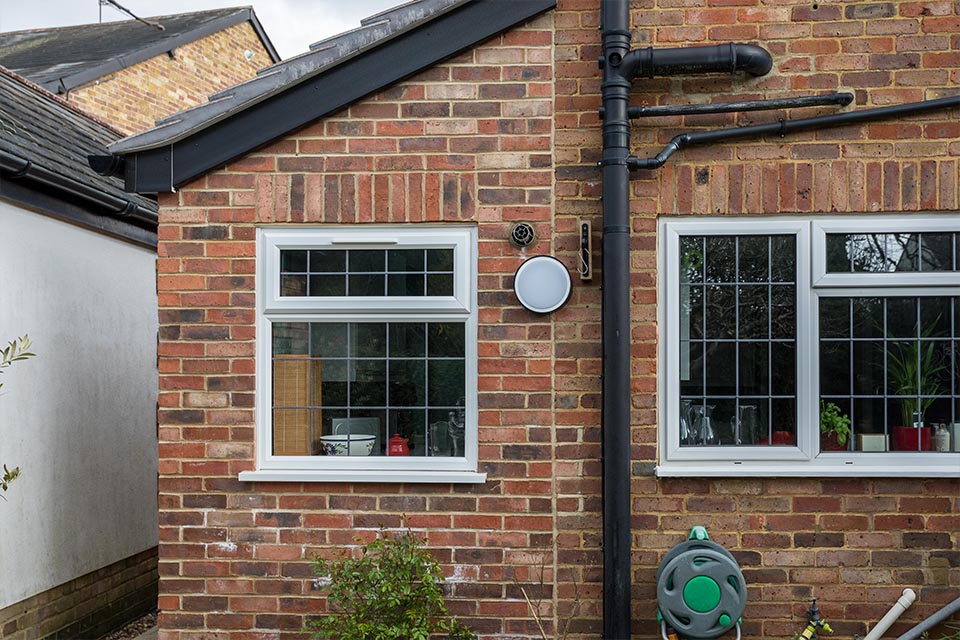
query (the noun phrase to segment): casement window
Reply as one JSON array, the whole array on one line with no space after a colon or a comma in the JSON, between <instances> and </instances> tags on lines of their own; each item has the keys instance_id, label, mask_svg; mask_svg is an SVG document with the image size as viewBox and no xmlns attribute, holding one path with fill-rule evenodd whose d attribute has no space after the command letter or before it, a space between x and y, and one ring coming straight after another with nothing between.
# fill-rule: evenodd
<instances>
[{"instance_id":1,"label":"casement window","mask_svg":"<svg viewBox=\"0 0 960 640\"><path fill-rule=\"evenodd\" d=\"M393 227L363 226L259 228L258 233L257 278L257 470L240 474L241 480L310 481L483 482L484 474L477 472L477 310L476 293L477 237L475 227L422 225Z\"/></svg>"},{"instance_id":2,"label":"casement window","mask_svg":"<svg viewBox=\"0 0 960 640\"><path fill-rule=\"evenodd\" d=\"M660 476L960 476L960 223L956 216L883 216L661 219L661 277ZM821 430L821 423L847 425L849 432L843 444Z\"/></svg>"}]
</instances>

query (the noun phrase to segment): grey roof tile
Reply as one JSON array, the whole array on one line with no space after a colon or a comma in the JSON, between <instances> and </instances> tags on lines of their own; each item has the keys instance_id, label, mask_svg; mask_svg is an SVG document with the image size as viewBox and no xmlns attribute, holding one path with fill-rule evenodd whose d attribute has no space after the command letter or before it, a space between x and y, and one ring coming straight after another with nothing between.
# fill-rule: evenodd
<instances>
[{"instance_id":1,"label":"grey roof tile","mask_svg":"<svg viewBox=\"0 0 960 640\"><path fill-rule=\"evenodd\" d=\"M246 20L251 20L274 61L280 60L249 6L153 17L147 20L164 25L163 30L135 20L34 30L0 33L0 64L51 91L58 92L75 87L136 63Z\"/></svg>"},{"instance_id":2,"label":"grey roof tile","mask_svg":"<svg viewBox=\"0 0 960 640\"><path fill-rule=\"evenodd\" d=\"M256 77L211 96L209 102L157 121L158 127L121 140L109 147L110 153L123 154L159 147L178 141L223 119L233 113L249 107L299 82L303 82L450 10L472 0L415 0L362 20L360 27L313 44L309 51L261 70Z\"/></svg>"},{"instance_id":3,"label":"grey roof tile","mask_svg":"<svg viewBox=\"0 0 960 640\"><path fill-rule=\"evenodd\" d=\"M87 155L105 155L107 145L121 137L120 133L78 111L55 96L0 67L0 150L96 190L126 200L131 200L144 207L156 211L156 203L150 199L125 192L122 179L99 176L88 166Z\"/></svg>"}]
</instances>

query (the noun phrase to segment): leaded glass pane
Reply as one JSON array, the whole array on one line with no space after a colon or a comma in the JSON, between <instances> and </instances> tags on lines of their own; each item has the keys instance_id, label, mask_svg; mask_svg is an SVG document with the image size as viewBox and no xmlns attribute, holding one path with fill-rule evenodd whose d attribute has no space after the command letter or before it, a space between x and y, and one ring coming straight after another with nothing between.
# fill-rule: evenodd
<instances>
[{"instance_id":1,"label":"leaded glass pane","mask_svg":"<svg viewBox=\"0 0 960 640\"><path fill-rule=\"evenodd\" d=\"M396 434L404 437L411 456L444 455L464 456L463 416L466 393L466 332L464 322L273 322L272 327L273 451L275 455L389 455L389 439ZM431 433L438 441L431 445ZM432 427L431 422L444 423Z\"/></svg>"},{"instance_id":2,"label":"leaded glass pane","mask_svg":"<svg viewBox=\"0 0 960 640\"><path fill-rule=\"evenodd\" d=\"M941 424L948 425L958 422L959 366L957 298L900 296L884 298L831 298L829 305L820 300L820 328L837 326L841 321L829 314L842 314L846 305L853 309L853 336L820 334L820 400L836 404L850 422L850 450L869 452L898 451L937 451L935 433Z\"/></svg>"},{"instance_id":3,"label":"leaded glass pane","mask_svg":"<svg viewBox=\"0 0 960 640\"><path fill-rule=\"evenodd\" d=\"M681 400L679 429L681 446L746 446L795 444L795 417L783 418L783 410L796 407L796 326L795 237L791 236L684 236L680 238L679 335L679 367ZM782 425L770 424L775 414Z\"/></svg>"},{"instance_id":4,"label":"leaded glass pane","mask_svg":"<svg viewBox=\"0 0 960 640\"><path fill-rule=\"evenodd\" d=\"M393 297L454 296L454 249L397 249L383 250L337 249L309 250L281 250L280 295L284 297L304 296L317 297Z\"/></svg>"}]
</instances>

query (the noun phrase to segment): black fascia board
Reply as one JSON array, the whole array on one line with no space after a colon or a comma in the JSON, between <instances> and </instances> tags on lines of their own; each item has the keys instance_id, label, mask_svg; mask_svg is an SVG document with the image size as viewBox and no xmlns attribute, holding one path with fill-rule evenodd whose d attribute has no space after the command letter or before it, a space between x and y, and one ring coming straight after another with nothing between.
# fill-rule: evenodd
<instances>
[{"instance_id":1,"label":"black fascia board","mask_svg":"<svg viewBox=\"0 0 960 640\"><path fill-rule=\"evenodd\" d=\"M157 234L156 227L149 228L109 214L97 207L51 189L39 188L23 181L4 177L0 182L0 199L14 203L26 209L54 218L112 237L155 250L157 246Z\"/></svg>"},{"instance_id":2,"label":"black fascia board","mask_svg":"<svg viewBox=\"0 0 960 640\"><path fill-rule=\"evenodd\" d=\"M122 56L112 58L97 66L69 75L44 82L39 85L52 93L64 93L108 75L170 51L246 21L252 21L255 32L261 39L274 63L278 62L280 58L250 9L246 8L219 18L172 38L162 40L151 45Z\"/></svg>"},{"instance_id":3,"label":"black fascia board","mask_svg":"<svg viewBox=\"0 0 960 640\"><path fill-rule=\"evenodd\" d=\"M408 33L385 42L369 52L360 54L317 76L293 86L259 103L246 107L232 115L167 147L136 152L127 155L126 190L141 193L155 193L169 191L221 165L335 112L365 97L428 68L555 7L557 0L475 0L453 11L441 15ZM163 169L163 154L169 154L169 169Z\"/></svg>"}]
</instances>

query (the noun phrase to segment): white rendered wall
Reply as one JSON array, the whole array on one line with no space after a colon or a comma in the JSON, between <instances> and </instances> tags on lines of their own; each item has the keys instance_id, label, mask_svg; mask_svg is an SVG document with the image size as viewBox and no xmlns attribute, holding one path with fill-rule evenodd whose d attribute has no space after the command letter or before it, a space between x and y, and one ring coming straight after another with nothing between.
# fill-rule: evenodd
<instances>
[{"instance_id":1,"label":"white rendered wall","mask_svg":"<svg viewBox=\"0 0 960 640\"><path fill-rule=\"evenodd\" d=\"M12 365L0 377L0 463L22 467L23 473L0 501L0 609L157 544L156 329L155 252L34 213L0 200L0 346L27 332L38 357Z\"/></svg>"}]
</instances>

